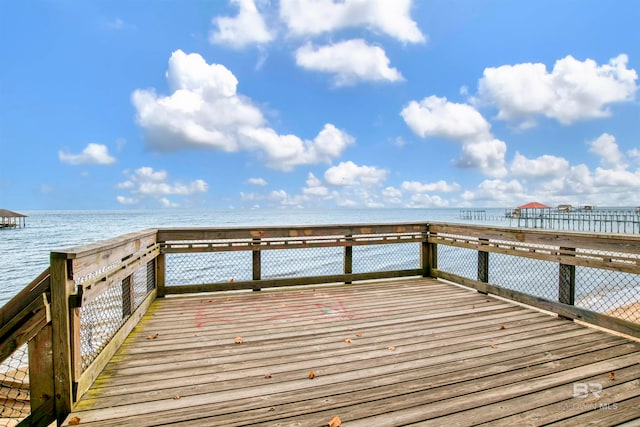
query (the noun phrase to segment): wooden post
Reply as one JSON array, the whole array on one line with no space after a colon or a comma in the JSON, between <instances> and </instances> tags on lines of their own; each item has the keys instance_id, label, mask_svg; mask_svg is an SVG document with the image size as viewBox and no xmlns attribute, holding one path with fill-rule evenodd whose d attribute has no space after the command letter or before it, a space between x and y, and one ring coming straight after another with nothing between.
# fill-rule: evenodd
<instances>
[{"instance_id":1,"label":"wooden post","mask_svg":"<svg viewBox=\"0 0 640 427\"><path fill-rule=\"evenodd\" d=\"M128 275L125 279L122 280L122 317L125 318L129 317L135 310L134 293L134 283L132 275Z\"/></svg>"},{"instance_id":2,"label":"wooden post","mask_svg":"<svg viewBox=\"0 0 640 427\"><path fill-rule=\"evenodd\" d=\"M576 270L575 265L569 265L560 263L559 268L559 302L570 305L575 305L575 278ZM565 248L561 247L560 250L561 256L574 256L575 248Z\"/></svg>"},{"instance_id":3,"label":"wooden post","mask_svg":"<svg viewBox=\"0 0 640 427\"><path fill-rule=\"evenodd\" d=\"M477 269L477 280L484 283L489 283L489 252L481 250L482 245L488 245L489 240L484 238L479 238L478 260ZM486 294L488 293L477 291L481 293Z\"/></svg>"},{"instance_id":4,"label":"wooden post","mask_svg":"<svg viewBox=\"0 0 640 427\"><path fill-rule=\"evenodd\" d=\"M155 275L157 291L157 297L164 297L166 294L165 286L166 274L166 255L162 252L156 257L155 268Z\"/></svg>"},{"instance_id":5,"label":"wooden post","mask_svg":"<svg viewBox=\"0 0 640 427\"><path fill-rule=\"evenodd\" d=\"M256 249L252 251L252 279L258 281L261 279L261 249ZM252 245L256 246L260 246L261 238L253 238ZM260 291L262 288L254 288L253 291Z\"/></svg>"},{"instance_id":6,"label":"wooden post","mask_svg":"<svg viewBox=\"0 0 640 427\"><path fill-rule=\"evenodd\" d=\"M51 305L52 317L52 342L54 377L54 389L55 409L57 421L60 425L65 417L71 412L73 403L71 327L69 298L74 289L71 259L67 259L67 254L52 252L50 260Z\"/></svg>"},{"instance_id":7,"label":"wooden post","mask_svg":"<svg viewBox=\"0 0 640 427\"><path fill-rule=\"evenodd\" d=\"M45 404L54 400L54 374L52 340L52 327L50 323L42 329L28 344L30 397L31 412L32 414Z\"/></svg>"},{"instance_id":8,"label":"wooden post","mask_svg":"<svg viewBox=\"0 0 640 427\"><path fill-rule=\"evenodd\" d=\"M353 248L352 244L353 240L353 235L346 235L345 238L346 243L344 251L344 274L352 274L353 270ZM344 284L350 284L353 282L350 280L346 280Z\"/></svg>"},{"instance_id":9,"label":"wooden post","mask_svg":"<svg viewBox=\"0 0 640 427\"><path fill-rule=\"evenodd\" d=\"M152 260L147 263L146 280L147 286L146 288L147 294L151 292L155 289L156 285L155 275L156 271L155 272L156 259Z\"/></svg>"},{"instance_id":10,"label":"wooden post","mask_svg":"<svg viewBox=\"0 0 640 427\"><path fill-rule=\"evenodd\" d=\"M420 255L422 274L423 277L431 277L431 271L433 259L433 249L434 245L430 244L428 240L429 234L427 230L422 233L422 240L420 248Z\"/></svg>"}]
</instances>

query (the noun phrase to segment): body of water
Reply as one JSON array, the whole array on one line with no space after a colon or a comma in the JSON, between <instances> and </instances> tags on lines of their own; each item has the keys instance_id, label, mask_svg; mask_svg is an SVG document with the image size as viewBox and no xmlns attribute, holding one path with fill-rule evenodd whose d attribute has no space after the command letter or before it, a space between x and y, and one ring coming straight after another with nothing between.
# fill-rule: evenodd
<instances>
[{"instance_id":1,"label":"body of water","mask_svg":"<svg viewBox=\"0 0 640 427\"><path fill-rule=\"evenodd\" d=\"M28 215L26 227L0 230L0 307L8 301L48 267L50 252L58 250L100 241L143 229L169 227L229 227L281 225L382 223L409 222L450 222L508 226L517 226L517 222L507 219L503 208L483 209L481 215L466 215L459 208L439 209L345 209L323 210L298 209L290 210L173 210L139 211L122 210L114 211L24 211ZM577 304L598 311L620 306L622 302L640 301L640 283L638 276L615 272L604 275L580 268L580 282L589 284L577 290ZM512 271L502 278L499 271L512 267L512 263L505 261L504 265L493 263L492 281L499 280L502 285L552 299L557 295L557 272L550 270L551 277L542 280L545 286L550 286L547 293L535 292L535 286L526 284L540 275L542 270L537 266L522 270L523 278ZM338 274L341 270L341 256L330 256L326 253L309 251L309 254L297 254L312 257L304 262L305 267L320 269L315 274ZM218 257L216 263L203 263L211 266L204 270L201 264L194 268L204 277L203 282L225 280L234 276L237 260L231 258L238 254L230 254L231 260L225 270L224 258ZM295 275L292 271L269 270L279 266L284 269L296 267L291 262L265 262L264 275ZM380 248L359 248L356 255L377 260L386 259L391 262L393 257L380 256L373 253ZM409 260L410 265L394 265L387 268L416 268L417 260ZM457 262L468 263L467 256L457 258ZM467 276L475 278L475 264ZM517 283L510 287L507 282L517 278ZM460 271L460 266L452 266L451 271ZM250 280L250 276L234 278ZM184 279L176 277L177 285ZM168 285L172 272L168 271ZM267 256L281 256L274 253Z\"/></svg>"},{"instance_id":2,"label":"body of water","mask_svg":"<svg viewBox=\"0 0 640 427\"><path fill-rule=\"evenodd\" d=\"M81 211L22 211L28 216L26 228L0 230L0 307L4 304L47 268L51 251L97 242L131 232L149 228L172 227L234 227L260 225L348 224L353 223L378 223L424 221L464 222L460 219L460 209L388 209L280 210L151 210ZM487 217L504 216L504 209L487 209ZM500 221L504 226L509 224L504 221Z\"/></svg>"}]
</instances>

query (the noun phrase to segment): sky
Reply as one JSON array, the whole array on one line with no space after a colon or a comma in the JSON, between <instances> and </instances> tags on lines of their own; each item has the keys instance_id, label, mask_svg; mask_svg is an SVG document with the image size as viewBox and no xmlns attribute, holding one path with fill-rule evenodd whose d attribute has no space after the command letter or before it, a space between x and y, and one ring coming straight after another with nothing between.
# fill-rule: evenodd
<instances>
[{"instance_id":1,"label":"sky","mask_svg":"<svg viewBox=\"0 0 640 427\"><path fill-rule=\"evenodd\" d=\"M0 208L15 210L47 209L304 208L379 208L514 207L534 200L550 205L640 206L640 106L638 93L640 62L640 2L633 0L313 0L1 0L0 13Z\"/></svg>"}]
</instances>

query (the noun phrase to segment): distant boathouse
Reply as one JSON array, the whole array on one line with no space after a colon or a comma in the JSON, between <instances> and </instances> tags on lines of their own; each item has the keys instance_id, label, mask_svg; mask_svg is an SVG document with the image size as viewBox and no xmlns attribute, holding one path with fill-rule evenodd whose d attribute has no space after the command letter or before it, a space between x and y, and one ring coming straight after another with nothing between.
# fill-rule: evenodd
<instances>
[{"instance_id":1,"label":"distant boathouse","mask_svg":"<svg viewBox=\"0 0 640 427\"><path fill-rule=\"evenodd\" d=\"M4 209L0 209L0 229L22 227L26 227L26 219L27 215L22 214Z\"/></svg>"}]
</instances>

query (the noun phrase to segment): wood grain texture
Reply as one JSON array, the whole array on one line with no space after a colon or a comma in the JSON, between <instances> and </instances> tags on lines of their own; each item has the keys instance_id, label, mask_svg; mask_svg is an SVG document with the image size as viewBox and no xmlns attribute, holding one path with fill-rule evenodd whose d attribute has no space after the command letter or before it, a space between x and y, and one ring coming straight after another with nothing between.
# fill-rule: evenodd
<instances>
[{"instance_id":1,"label":"wood grain texture","mask_svg":"<svg viewBox=\"0 0 640 427\"><path fill-rule=\"evenodd\" d=\"M637 419L640 394L640 344L431 278L412 278L351 285L172 297L157 299L67 419L77 417L86 426L136 425L233 426L239 425L326 426L335 415L340 417L344 426L463 425L474 423L513 425L565 422L616 424ZM598 402L590 393L585 399L573 397L575 383L602 384Z\"/></svg>"}]
</instances>

